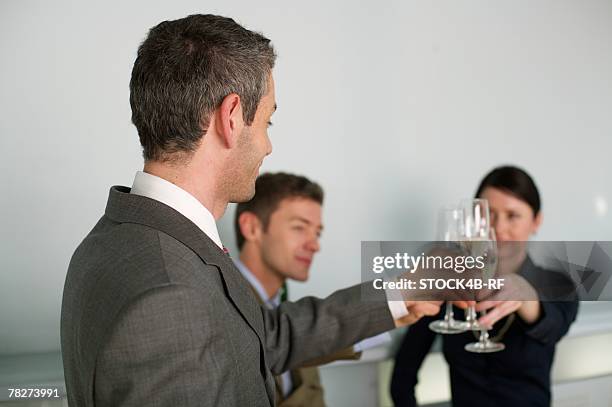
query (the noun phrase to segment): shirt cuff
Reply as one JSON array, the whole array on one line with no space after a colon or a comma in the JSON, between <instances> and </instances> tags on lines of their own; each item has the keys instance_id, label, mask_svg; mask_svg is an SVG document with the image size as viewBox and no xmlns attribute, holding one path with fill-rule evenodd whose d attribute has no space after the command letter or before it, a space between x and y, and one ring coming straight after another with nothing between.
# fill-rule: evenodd
<instances>
[{"instance_id":1,"label":"shirt cuff","mask_svg":"<svg viewBox=\"0 0 612 407\"><path fill-rule=\"evenodd\" d=\"M402 318L410 314L409 310L405 303L403 298L401 292L394 290L386 289L385 292L386 297L388 306L393 319L393 320L397 320Z\"/></svg>"},{"instance_id":2,"label":"shirt cuff","mask_svg":"<svg viewBox=\"0 0 612 407\"><path fill-rule=\"evenodd\" d=\"M388 301L387 300L388 306L393 319L396 320L400 319L410 314L410 313L404 301L392 300L391 301L387 295Z\"/></svg>"}]
</instances>

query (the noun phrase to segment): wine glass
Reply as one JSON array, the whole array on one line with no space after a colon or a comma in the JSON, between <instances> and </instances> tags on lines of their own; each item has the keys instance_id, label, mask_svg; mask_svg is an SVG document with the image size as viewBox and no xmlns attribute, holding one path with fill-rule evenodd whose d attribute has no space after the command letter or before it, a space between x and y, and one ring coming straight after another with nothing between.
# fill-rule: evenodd
<instances>
[{"instance_id":1,"label":"wine glass","mask_svg":"<svg viewBox=\"0 0 612 407\"><path fill-rule=\"evenodd\" d=\"M459 239L464 247L471 253L477 248L485 246L474 242L478 241L483 241L487 240L490 230L490 222L488 201L484 199L465 199L460 202L460 207L463 214L463 222L462 235ZM482 328L477 321L478 317L474 306L469 306L465 314L466 318L465 322L468 330L478 331Z\"/></svg>"},{"instance_id":2,"label":"wine glass","mask_svg":"<svg viewBox=\"0 0 612 407\"><path fill-rule=\"evenodd\" d=\"M464 220L464 232L463 241L473 257L482 257L484 265L482 269L482 274L483 281L488 281L496 272L498 259L497 244L494 230L490 225L488 201L481 199L474 199L472 200L463 200L461 206L463 208ZM502 343L493 342L489 339L488 330L477 322L477 315L474 306L470 306L467 311L466 320L471 330L476 330L480 331L479 342L470 343L465 346L466 351L478 353L487 353L500 351L506 348Z\"/></svg>"},{"instance_id":3,"label":"wine glass","mask_svg":"<svg viewBox=\"0 0 612 407\"><path fill-rule=\"evenodd\" d=\"M485 267L483 267L482 272L483 281L487 281L494 276L496 271L498 260L497 244L494 229L490 227L489 234L489 239L487 240L475 242L479 246L483 246L478 249L478 255L483 255ZM500 351L505 349L505 345L502 343L492 341L489 337L488 331L486 327L480 325L480 335L478 341L465 345L465 350L476 353L488 353ZM486 311L482 310L481 315L485 315Z\"/></svg>"},{"instance_id":4,"label":"wine glass","mask_svg":"<svg viewBox=\"0 0 612 407\"><path fill-rule=\"evenodd\" d=\"M437 240L450 242L459 240L463 234L463 211L456 207L444 207L439 212L437 226ZM437 333L444 334L455 334L464 332L470 328L465 321L458 321L454 319L452 302L447 300L445 314L443 319L434 321L429 324L429 329Z\"/></svg>"}]
</instances>

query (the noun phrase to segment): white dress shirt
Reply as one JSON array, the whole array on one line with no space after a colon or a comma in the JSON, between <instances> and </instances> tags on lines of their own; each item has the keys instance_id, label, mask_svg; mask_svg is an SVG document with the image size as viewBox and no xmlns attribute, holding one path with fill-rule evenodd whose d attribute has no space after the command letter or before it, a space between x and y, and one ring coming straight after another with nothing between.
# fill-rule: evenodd
<instances>
[{"instance_id":1,"label":"white dress shirt","mask_svg":"<svg viewBox=\"0 0 612 407\"><path fill-rule=\"evenodd\" d=\"M221 248L223 247L218 231L215 219L211 212L192 195L181 188L162 178L140 171L136 173L131 191L132 194L143 196L156 200L165 204L174 209L190 220Z\"/></svg>"}]
</instances>

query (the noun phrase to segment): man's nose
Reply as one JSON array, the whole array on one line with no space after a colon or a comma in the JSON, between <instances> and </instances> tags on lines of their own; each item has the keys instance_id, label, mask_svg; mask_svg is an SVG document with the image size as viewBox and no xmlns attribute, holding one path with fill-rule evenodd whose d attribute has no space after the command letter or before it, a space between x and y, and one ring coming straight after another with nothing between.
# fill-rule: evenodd
<instances>
[{"instance_id":1,"label":"man's nose","mask_svg":"<svg viewBox=\"0 0 612 407\"><path fill-rule=\"evenodd\" d=\"M319 238L316 236L309 239L306 244L308 250L314 253L318 252L320 249Z\"/></svg>"},{"instance_id":2,"label":"man's nose","mask_svg":"<svg viewBox=\"0 0 612 407\"><path fill-rule=\"evenodd\" d=\"M269 137L267 137L267 142L266 155L270 155L272 153L273 147L271 141Z\"/></svg>"}]
</instances>

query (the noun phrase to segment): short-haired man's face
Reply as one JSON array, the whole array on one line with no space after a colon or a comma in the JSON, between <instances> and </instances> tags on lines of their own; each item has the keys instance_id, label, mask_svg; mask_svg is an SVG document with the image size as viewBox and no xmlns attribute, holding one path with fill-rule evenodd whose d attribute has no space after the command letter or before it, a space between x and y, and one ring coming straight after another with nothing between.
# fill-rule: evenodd
<instances>
[{"instance_id":1,"label":"short-haired man's face","mask_svg":"<svg viewBox=\"0 0 612 407\"><path fill-rule=\"evenodd\" d=\"M281 201L277 209L271 214L267 228L262 234L259 250L264 264L268 270L282 277L300 281L307 281L309 274L309 269L315 254L320 250L319 241L322 229L322 208L319 203L307 198L288 198Z\"/></svg>"},{"instance_id":2,"label":"short-haired man's face","mask_svg":"<svg viewBox=\"0 0 612 407\"><path fill-rule=\"evenodd\" d=\"M255 190L255 182L264 159L272 150L272 146L268 136L268 129L270 125L271 116L276 109L274 82L272 75L270 75L267 93L263 96L258 105L253 121L250 126L245 127L240 136L237 151L235 155L236 159L232 163L233 168L231 172L230 179L226 180L229 184L233 186L230 198L230 202L244 202L249 200L254 196Z\"/></svg>"}]
</instances>

